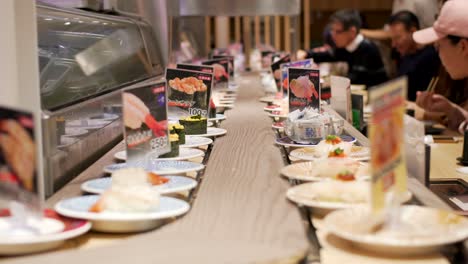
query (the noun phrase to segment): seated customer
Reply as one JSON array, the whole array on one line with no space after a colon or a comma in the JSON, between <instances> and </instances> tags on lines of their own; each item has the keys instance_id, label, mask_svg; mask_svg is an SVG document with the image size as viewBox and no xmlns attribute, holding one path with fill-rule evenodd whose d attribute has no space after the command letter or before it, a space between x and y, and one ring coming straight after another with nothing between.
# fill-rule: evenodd
<instances>
[{"instance_id":1,"label":"seated customer","mask_svg":"<svg viewBox=\"0 0 468 264\"><path fill-rule=\"evenodd\" d=\"M411 12L416 15L419 21L420 28L426 28L432 26L439 10L439 2L442 0L393 0L392 14L395 14L401 11L406 10ZM361 31L363 35L367 38L375 40L387 40L391 38L389 29L387 23L383 28L379 29L367 29L363 28Z\"/></svg>"},{"instance_id":2,"label":"seated customer","mask_svg":"<svg viewBox=\"0 0 468 264\"><path fill-rule=\"evenodd\" d=\"M348 63L348 76L353 84L364 84L369 87L383 82L388 80L379 51L376 45L366 39L359 33L361 25L361 20L357 11L353 10L341 10L332 15L330 19L331 35L336 47L325 51L316 51L312 50L307 52L302 50L297 51L297 59L313 58L315 63L330 62L335 62L342 61Z\"/></svg>"},{"instance_id":3,"label":"seated customer","mask_svg":"<svg viewBox=\"0 0 468 264\"><path fill-rule=\"evenodd\" d=\"M452 0L446 2L443 7L438 18L433 27L415 32L412 36L417 43L424 44L435 43L436 47L439 51L439 56L443 65L453 80L462 80L468 78L468 15L468 1L464 0ZM442 95L429 92L418 92L416 101L417 105L425 109L428 115L442 115L444 122L450 129L455 130L457 129L461 132L465 130L468 122L468 111L462 107L450 101Z\"/></svg>"},{"instance_id":4,"label":"seated customer","mask_svg":"<svg viewBox=\"0 0 468 264\"><path fill-rule=\"evenodd\" d=\"M412 13L408 11L401 11L391 16L389 22L392 41L392 47L398 51L400 57L397 60L397 76L408 76L408 100L415 101L416 97L416 92L424 90L427 88L433 76L437 74L440 65L440 61L437 53L434 47L431 45L426 46L418 44L413 40L412 35L415 31L419 30L419 22L417 17Z\"/></svg>"}]
</instances>

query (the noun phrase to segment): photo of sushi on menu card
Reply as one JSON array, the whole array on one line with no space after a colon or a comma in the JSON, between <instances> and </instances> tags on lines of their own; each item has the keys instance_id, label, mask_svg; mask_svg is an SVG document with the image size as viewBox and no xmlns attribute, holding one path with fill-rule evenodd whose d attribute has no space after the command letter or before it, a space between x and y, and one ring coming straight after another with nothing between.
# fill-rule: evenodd
<instances>
[{"instance_id":1,"label":"photo of sushi on menu card","mask_svg":"<svg viewBox=\"0 0 468 264\"><path fill-rule=\"evenodd\" d=\"M213 74L207 72L195 71L180 69L172 69L168 68L166 71L166 78L168 86L168 103L169 119L175 119L184 118L190 116L199 115L203 117L208 117L209 106L212 86L213 84Z\"/></svg>"},{"instance_id":2,"label":"photo of sushi on menu card","mask_svg":"<svg viewBox=\"0 0 468 264\"><path fill-rule=\"evenodd\" d=\"M122 93L123 107L123 111L124 133L127 151L127 164L140 164L147 161L150 156L158 156L170 152L170 147L168 134L166 81L160 81L155 83L133 88L124 89Z\"/></svg>"},{"instance_id":3,"label":"photo of sushi on menu card","mask_svg":"<svg viewBox=\"0 0 468 264\"><path fill-rule=\"evenodd\" d=\"M209 65L213 66L214 70L214 88L217 89L228 89L230 76L229 75L229 59L222 58L224 59L216 59L204 61L201 63L204 65Z\"/></svg>"},{"instance_id":4,"label":"photo of sushi on menu card","mask_svg":"<svg viewBox=\"0 0 468 264\"><path fill-rule=\"evenodd\" d=\"M9 189L16 193L20 193L22 190L31 193L38 193L37 180L36 155L36 145L34 137L34 122L33 115L29 112L2 107L0 105L0 185ZM3 191L1 195L7 195Z\"/></svg>"},{"instance_id":5,"label":"photo of sushi on menu card","mask_svg":"<svg viewBox=\"0 0 468 264\"><path fill-rule=\"evenodd\" d=\"M289 94L289 111L292 112L296 110L302 110L307 107L314 109L320 112L320 88L319 84L320 80L320 71L314 69L292 68L288 68Z\"/></svg>"},{"instance_id":6,"label":"photo of sushi on menu card","mask_svg":"<svg viewBox=\"0 0 468 264\"><path fill-rule=\"evenodd\" d=\"M290 56L291 55L286 55L270 65L272 73L277 86L277 91L281 93L282 89L281 91L282 84L281 86L281 64L288 63L291 61Z\"/></svg>"},{"instance_id":7,"label":"photo of sushi on menu card","mask_svg":"<svg viewBox=\"0 0 468 264\"><path fill-rule=\"evenodd\" d=\"M228 59L229 61L229 65L228 72L231 79L234 77L234 71L235 67L234 66L234 56L224 55L213 55L212 59Z\"/></svg>"},{"instance_id":8,"label":"photo of sushi on menu card","mask_svg":"<svg viewBox=\"0 0 468 264\"><path fill-rule=\"evenodd\" d=\"M285 63L280 65L281 75L281 82L282 89L281 91L283 95L283 98L287 98L288 94L289 83L288 78L288 68L294 67L295 68L306 68L304 69L312 68L313 64L313 60L312 59L308 59L306 60L296 61L288 63Z\"/></svg>"}]
</instances>

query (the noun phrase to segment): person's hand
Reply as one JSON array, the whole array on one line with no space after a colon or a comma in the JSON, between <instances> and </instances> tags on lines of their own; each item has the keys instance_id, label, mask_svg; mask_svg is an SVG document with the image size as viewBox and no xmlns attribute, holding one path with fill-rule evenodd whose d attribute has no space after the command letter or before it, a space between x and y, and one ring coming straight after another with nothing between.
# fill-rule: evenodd
<instances>
[{"instance_id":1,"label":"person's hand","mask_svg":"<svg viewBox=\"0 0 468 264\"><path fill-rule=\"evenodd\" d=\"M298 60L302 60L306 59L307 55L307 52L304 50L298 50L296 53L296 59Z\"/></svg>"},{"instance_id":2,"label":"person's hand","mask_svg":"<svg viewBox=\"0 0 468 264\"><path fill-rule=\"evenodd\" d=\"M447 114L453 110L454 106L454 104L450 102L447 98L441 95L432 93L433 92L417 92L417 95L416 104L426 110L430 112L440 112L445 113Z\"/></svg>"},{"instance_id":3,"label":"person's hand","mask_svg":"<svg viewBox=\"0 0 468 264\"><path fill-rule=\"evenodd\" d=\"M34 187L34 176L36 161L35 145L32 139L26 130L15 120L4 120L0 122L0 149L4 154L5 160L21 182L25 189L32 191Z\"/></svg>"},{"instance_id":4,"label":"person's hand","mask_svg":"<svg viewBox=\"0 0 468 264\"><path fill-rule=\"evenodd\" d=\"M325 45L318 47L315 48L311 51L315 52L319 53L319 52L321 53L326 52L331 50L331 47L329 45L325 44Z\"/></svg>"}]
</instances>

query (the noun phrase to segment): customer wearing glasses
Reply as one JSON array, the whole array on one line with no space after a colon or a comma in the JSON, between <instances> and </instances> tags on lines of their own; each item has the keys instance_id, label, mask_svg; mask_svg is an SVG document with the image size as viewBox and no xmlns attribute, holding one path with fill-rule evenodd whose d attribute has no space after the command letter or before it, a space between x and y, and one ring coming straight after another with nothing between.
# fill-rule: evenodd
<instances>
[{"instance_id":1,"label":"customer wearing glasses","mask_svg":"<svg viewBox=\"0 0 468 264\"><path fill-rule=\"evenodd\" d=\"M330 30L332 39L335 45L335 47L324 50L312 50L308 51L300 50L296 52L297 59L312 58L315 63L330 62L338 62L340 61L348 63L348 76L353 84L363 84L368 87L385 82L388 78L378 49L376 45L363 37L360 33L361 24L362 24L359 14L356 10L349 10L348 9L338 11L331 16L330 21Z\"/></svg>"}]
</instances>

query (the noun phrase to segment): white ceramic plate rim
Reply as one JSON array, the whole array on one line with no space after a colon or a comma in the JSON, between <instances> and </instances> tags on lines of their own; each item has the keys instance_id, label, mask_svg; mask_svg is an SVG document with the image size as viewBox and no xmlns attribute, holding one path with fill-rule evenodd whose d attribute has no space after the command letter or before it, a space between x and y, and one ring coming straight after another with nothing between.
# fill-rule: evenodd
<instances>
[{"instance_id":1,"label":"white ceramic plate rim","mask_svg":"<svg viewBox=\"0 0 468 264\"><path fill-rule=\"evenodd\" d=\"M212 127L208 127L207 129L207 133L206 134L202 134L188 135L186 136L199 137L218 136L219 136L223 135L227 133L227 130L223 128ZM211 129L211 133L210 131Z\"/></svg>"},{"instance_id":2,"label":"white ceramic plate rim","mask_svg":"<svg viewBox=\"0 0 468 264\"><path fill-rule=\"evenodd\" d=\"M208 118L208 121L216 121L225 120L226 118L226 116L222 114L216 114L216 117L212 118Z\"/></svg>"},{"instance_id":3,"label":"white ceramic plate rim","mask_svg":"<svg viewBox=\"0 0 468 264\"><path fill-rule=\"evenodd\" d=\"M276 108L272 108L264 107L264 111L271 112L276 111L280 111L283 109L280 107Z\"/></svg>"},{"instance_id":4,"label":"white ceramic plate rim","mask_svg":"<svg viewBox=\"0 0 468 264\"><path fill-rule=\"evenodd\" d=\"M299 204L309 207L313 208L330 210L343 209L352 208L360 206L368 206L368 203L359 203L351 204L353 203L335 202L330 202L320 201L309 199L305 197L298 199L296 198L294 193L298 187L304 184L302 184L289 188L286 194L287 198L293 202ZM403 199L402 203L406 203L412 198L412 194L408 191ZM312 182L310 183L304 183L307 184L316 184L321 182Z\"/></svg>"},{"instance_id":5,"label":"white ceramic plate rim","mask_svg":"<svg viewBox=\"0 0 468 264\"><path fill-rule=\"evenodd\" d=\"M326 216L324 220L324 226L327 231L336 235L337 236L353 242L372 245L372 246L391 247L405 248L412 247L419 247L438 246L455 243L467 238L468 236L468 228L455 233L451 233L452 236L437 236L429 238L401 239L393 238L385 239L381 236L376 236L369 234L355 234L346 232L342 232L331 223L330 222L330 217L333 217L334 214L341 214L345 215L343 211L346 210L361 210L368 209L365 207L355 207L333 212ZM419 207L414 205L407 205L404 207Z\"/></svg>"},{"instance_id":6,"label":"white ceramic plate rim","mask_svg":"<svg viewBox=\"0 0 468 264\"><path fill-rule=\"evenodd\" d=\"M204 165L198 163L186 161L178 161L181 162L187 162L192 163L197 165L192 168L188 169L184 169L164 170L157 170L151 171L154 173L162 175L169 175L185 173L190 172L199 171L203 169L204 167ZM105 173L112 174L112 172L115 170L109 170L107 167L109 166L105 166L103 170ZM160 161L163 162L165 161ZM114 165L116 164L111 164Z\"/></svg>"},{"instance_id":7,"label":"white ceramic plate rim","mask_svg":"<svg viewBox=\"0 0 468 264\"><path fill-rule=\"evenodd\" d=\"M274 140L277 145L280 145L288 147L292 147L307 148L314 148L318 145L317 144L311 145L313 144L306 145L308 144L304 144L288 143L283 143L278 140L282 138L278 138ZM354 143L358 140L357 139L353 137L355 139L352 141L346 141L350 143Z\"/></svg>"},{"instance_id":8,"label":"white ceramic plate rim","mask_svg":"<svg viewBox=\"0 0 468 264\"><path fill-rule=\"evenodd\" d=\"M169 178L174 177L176 177L185 178L190 180L190 184L185 185L174 188L167 188L161 189L162 185L158 186L154 186L154 189L158 191L161 194L168 194L180 192L190 190L196 187L198 183L197 182L197 181L191 178L183 176L174 175L172 176L164 176ZM105 190L97 188L93 188L93 187L89 185L91 184L95 181L106 179L112 180L111 179L111 177L104 177L86 181L81 186L81 190L88 193L95 194L100 194L105 191Z\"/></svg>"},{"instance_id":9,"label":"white ceramic plate rim","mask_svg":"<svg viewBox=\"0 0 468 264\"><path fill-rule=\"evenodd\" d=\"M296 173L291 174L287 171L292 167L302 165L302 163L313 163L313 161L308 161L306 162L296 163L286 166L281 169L280 174L290 179L301 180L299 181L310 182L330 181L334 181L331 178L317 177L306 176L302 174ZM362 181L367 180L370 178L366 176L360 176L362 177L356 179L356 181Z\"/></svg>"},{"instance_id":10,"label":"white ceramic plate rim","mask_svg":"<svg viewBox=\"0 0 468 264\"><path fill-rule=\"evenodd\" d=\"M269 114L268 112L268 116L270 117L281 118L287 118L287 114L283 115L285 114L281 115L282 114L274 114L270 112Z\"/></svg>"},{"instance_id":11,"label":"white ceramic plate rim","mask_svg":"<svg viewBox=\"0 0 468 264\"><path fill-rule=\"evenodd\" d=\"M92 226L90 222L85 220L79 219L81 221L86 221L86 223L79 227L71 230L58 232L58 233L47 234L38 236L21 238L22 239L13 239L9 238L6 240L0 240L0 245L18 245L35 244L39 244L39 243L43 244L58 241L62 241L79 236L89 231Z\"/></svg>"},{"instance_id":12,"label":"white ceramic plate rim","mask_svg":"<svg viewBox=\"0 0 468 264\"><path fill-rule=\"evenodd\" d=\"M209 138L198 136L192 138L201 138L205 139L205 142L202 142L201 139L199 143L198 143L188 144L190 145L185 144L178 146L181 148L193 148L203 146L209 145L213 143L213 140ZM186 142L187 144L187 139L191 137L190 135L186 135Z\"/></svg>"},{"instance_id":13,"label":"white ceramic plate rim","mask_svg":"<svg viewBox=\"0 0 468 264\"><path fill-rule=\"evenodd\" d=\"M186 160L204 156L204 151L194 148L189 148L185 147L181 149L178 151L183 151L188 152L188 154L187 155L168 158L157 158L153 160L162 161L172 160L179 161ZM118 152L114 154L114 158L118 159L119 160L126 161L126 151L124 150ZM189 153L190 151L193 153Z\"/></svg>"},{"instance_id":14,"label":"white ceramic plate rim","mask_svg":"<svg viewBox=\"0 0 468 264\"><path fill-rule=\"evenodd\" d=\"M311 148L300 148L292 151L288 154L292 157L301 160L309 161L313 161L319 159L321 159L311 155L307 155L301 154L303 150L304 149L309 149ZM349 158L359 161L363 161L370 160L370 153L369 151L368 155L353 155L352 152L349 156Z\"/></svg>"},{"instance_id":15,"label":"white ceramic plate rim","mask_svg":"<svg viewBox=\"0 0 468 264\"><path fill-rule=\"evenodd\" d=\"M170 197L160 196L160 203L167 199L170 200L178 200L176 201L185 205L179 209L170 211L163 212L141 213L103 213L81 212L76 211L68 209L63 207L62 202L71 199L81 198L79 197L75 197L64 200L57 203L54 208L60 214L69 217L88 220L89 221L107 221L111 222L130 221L146 221L162 219L179 216L189 211L190 206L187 202L180 199Z\"/></svg>"},{"instance_id":16,"label":"white ceramic plate rim","mask_svg":"<svg viewBox=\"0 0 468 264\"><path fill-rule=\"evenodd\" d=\"M268 103L270 102L273 102L275 100L274 96L264 96L258 99L260 100L258 101Z\"/></svg>"}]
</instances>

